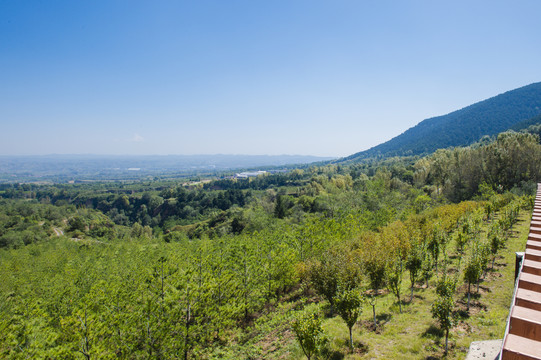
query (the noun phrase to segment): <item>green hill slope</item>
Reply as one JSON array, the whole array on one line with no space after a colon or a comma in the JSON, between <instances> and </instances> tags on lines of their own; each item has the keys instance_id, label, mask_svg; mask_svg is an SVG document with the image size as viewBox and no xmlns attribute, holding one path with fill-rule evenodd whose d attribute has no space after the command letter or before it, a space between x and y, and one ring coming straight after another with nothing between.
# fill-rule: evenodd
<instances>
[{"instance_id":1,"label":"green hill slope","mask_svg":"<svg viewBox=\"0 0 541 360\"><path fill-rule=\"evenodd\" d=\"M528 130L530 127L535 126L541 124L541 115L539 115L534 117L518 123L512 126L510 129L515 131Z\"/></svg>"},{"instance_id":2,"label":"green hill slope","mask_svg":"<svg viewBox=\"0 0 541 360\"><path fill-rule=\"evenodd\" d=\"M410 155L421 155L430 153L440 148L468 145L479 140L483 135L493 135L506 130L519 123L541 114L541 81L507 92L445 115L424 120L417 125L409 129L400 135L384 143L367 150L354 154L338 161L355 161L368 158Z\"/></svg>"}]
</instances>

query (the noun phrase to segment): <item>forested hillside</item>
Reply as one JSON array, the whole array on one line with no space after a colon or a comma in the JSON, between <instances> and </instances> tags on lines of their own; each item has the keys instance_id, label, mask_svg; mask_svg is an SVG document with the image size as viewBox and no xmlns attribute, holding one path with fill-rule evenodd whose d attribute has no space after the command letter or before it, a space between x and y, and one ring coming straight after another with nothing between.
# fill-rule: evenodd
<instances>
[{"instance_id":1,"label":"forested hillside","mask_svg":"<svg viewBox=\"0 0 541 360\"><path fill-rule=\"evenodd\" d=\"M534 83L499 95L445 115L424 120L414 127L409 129L402 134L384 143L367 150L352 155L337 161L356 161L367 158L418 155L425 155L433 152L437 149L458 146L470 145L486 135L491 136L509 129L516 124L541 114L541 83Z\"/></svg>"},{"instance_id":2,"label":"forested hillside","mask_svg":"<svg viewBox=\"0 0 541 360\"><path fill-rule=\"evenodd\" d=\"M144 181L61 185L3 184L0 190L0 357L11 359L34 358L89 359L209 359L396 358L441 358L446 351L449 359L462 358L468 341L500 337L512 287L510 257L524 239L520 234L533 204L534 187L541 178L539 137L528 133L506 132L489 141L462 148L440 150L425 158L397 158L346 165L326 165L248 179L232 179L184 184L174 181Z\"/></svg>"}]
</instances>

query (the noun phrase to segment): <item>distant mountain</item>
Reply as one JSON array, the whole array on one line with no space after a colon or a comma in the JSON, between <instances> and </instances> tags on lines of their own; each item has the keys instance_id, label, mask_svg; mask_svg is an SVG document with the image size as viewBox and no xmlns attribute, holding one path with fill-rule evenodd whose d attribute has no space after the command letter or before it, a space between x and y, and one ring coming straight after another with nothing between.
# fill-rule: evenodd
<instances>
[{"instance_id":1,"label":"distant mountain","mask_svg":"<svg viewBox=\"0 0 541 360\"><path fill-rule=\"evenodd\" d=\"M526 121L541 114L541 81L507 92L445 115L427 119L396 137L386 142L369 149L336 161L339 162L356 161L368 158L413 155L422 155L430 153L440 148L469 145L477 141L484 135L494 135L508 129L521 122Z\"/></svg>"}]
</instances>

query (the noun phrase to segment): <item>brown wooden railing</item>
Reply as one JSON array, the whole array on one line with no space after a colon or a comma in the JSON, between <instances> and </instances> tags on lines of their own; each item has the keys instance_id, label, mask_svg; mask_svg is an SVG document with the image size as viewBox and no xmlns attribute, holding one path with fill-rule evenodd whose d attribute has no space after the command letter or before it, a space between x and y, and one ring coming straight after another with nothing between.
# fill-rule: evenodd
<instances>
[{"instance_id":1,"label":"brown wooden railing","mask_svg":"<svg viewBox=\"0 0 541 360\"><path fill-rule=\"evenodd\" d=\"M518 276L505 334L502 344L501 360L528 360L541 359L541 185L539 183L535 201L526 248L518 269Z\"/></svg>"}]
</instances>

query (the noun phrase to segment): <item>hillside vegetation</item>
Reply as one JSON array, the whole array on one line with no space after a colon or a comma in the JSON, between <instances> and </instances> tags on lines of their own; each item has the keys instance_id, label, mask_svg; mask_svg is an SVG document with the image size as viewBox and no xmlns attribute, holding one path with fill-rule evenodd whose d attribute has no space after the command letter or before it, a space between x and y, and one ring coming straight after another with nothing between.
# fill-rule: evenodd
<instances>
[{"instance_id":1,"label":"hillside vegetation","mask_svg":"<svg viewBox=\"0 0 541 360\"><path fill-rule=\"evenodd\" d=\"M337 161L342 162L356 161L369 158L400 156L425 155L433 152L438 149L450 147L470 145L485 136L492 136L509 129L519 123L541 114L541 83L534 83L499 95L466 107L448 114L424 120L395 138L368 150L357 153Z\"/></svg>"},{"instance_id":2,"label":"hillside vegetation","mask_svg":"<svg viewBox=\"0 0 541 360\"><path fill-rule=\"evenodd\" d=\"M469 341L499 337L504 331L503 321L512 288L510 254L522 247L536 184L541 179L539 138L532 134L507 132L490 141L463 148L440 150L427 158L396 158L350 165L327 165L254 178L188 184L166 181L58 185L4 184L0 189L0 357L10 359L35 358L88 359L208 359L397 358L443 358L463 358Z\"/></svg>"}]
</instances>

